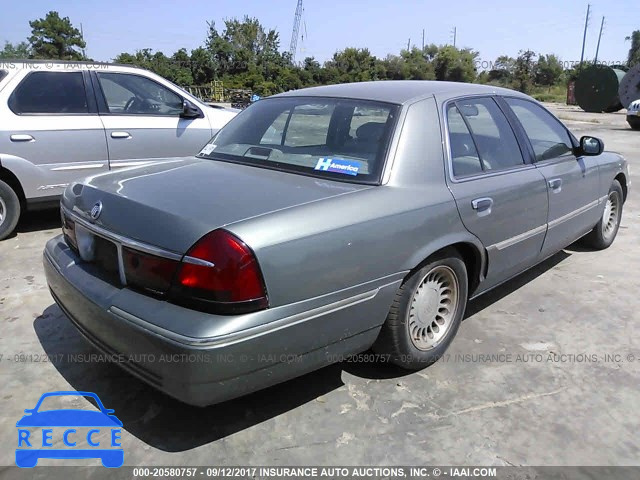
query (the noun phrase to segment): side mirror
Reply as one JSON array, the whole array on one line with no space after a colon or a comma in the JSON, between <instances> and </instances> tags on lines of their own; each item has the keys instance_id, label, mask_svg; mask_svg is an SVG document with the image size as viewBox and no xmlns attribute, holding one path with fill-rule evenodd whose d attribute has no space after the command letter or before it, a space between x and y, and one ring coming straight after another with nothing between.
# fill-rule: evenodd
<instances>
[{"instance_id":1,"label":"side mirror","mask_svg":"<svg viewBox=\"0 0 640 480\"><path fill-rule=\"evenodd\" d=\"M578 156L593 156L600 155L604 150L604 145L603 141L598 138L589 136L582 136L579 142L580 144L579 149Z\"/></svg>"},{"instance_id":2,"label":"side mirror","mask_svg":"<svg viewBox=\"0 0 640 480\"><path fill-rule=\"evenodd\" d=\"M197 118L202 118L203 114L199 108L188 100L184 99L183 102L183 110L180 116L182 118L190 119Z\"/></svg>"}]
</instances>

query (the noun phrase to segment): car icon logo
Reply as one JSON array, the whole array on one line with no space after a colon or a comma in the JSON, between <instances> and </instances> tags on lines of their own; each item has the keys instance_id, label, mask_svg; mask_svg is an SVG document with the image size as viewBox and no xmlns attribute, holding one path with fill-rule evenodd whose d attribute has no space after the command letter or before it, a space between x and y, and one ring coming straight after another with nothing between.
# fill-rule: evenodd
<instances>
[{"instance_id":1,"label":"car icon logo","mask_svg":"<svg viewBox=\"0 0 640 480\"><path fill-rule=\"evenodd\" d=\"M102 211L102 202L98 200L93 206L90 212L90 217L94 220L96 220L100 215Z\"/></svg>"},{"instance_id":2,"label":"car icon logo","mask_svg":"<svg viewBox=\"0 0 640 480\"><path fill-rule=\"evenodd\" d=\"M25 414L16 424L18 431L18 443L15 453L16 466L23 468L32 468L36 466L39 459L100 459L105 468L118 468L124 464L124 451L121 444L122 422L113 414L114 410L105 408L97 395L91 392L57 391L43 394L33 409L26 409ZM99 411L67 408L51 410L41 407L46 398L62 396L85 397L93 399Z\"/></svg>"}]
</instances>

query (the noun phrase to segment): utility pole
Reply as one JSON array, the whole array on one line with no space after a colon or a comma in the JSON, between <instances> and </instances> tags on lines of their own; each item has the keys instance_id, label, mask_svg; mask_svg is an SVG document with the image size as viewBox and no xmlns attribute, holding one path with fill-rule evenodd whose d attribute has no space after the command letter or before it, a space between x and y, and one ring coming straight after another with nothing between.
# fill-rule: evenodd
<instances>
[{"instance_id":1,"label":"utility pole","mask_svg":"<svg viewBox=\"0 0 640 480\"><path fill-rule=\"evenodd\" d=\"M422 29L422 49L424 52L425 42L425 31L426 30Z\"/></svg>"},{"instance_id":2,"label":"utility pole","mask_svg":"<svg viewBox=\"0 0 640 480\"><path fill-rule=\"evenodd\" d=\"M605 21L605 17L603 16L602 18L600 30L598 39L596 51L594 61L594 65L596 65L598 56L600 43L603 30L604 23Z\"/></svg>"},{"instance_id":3,"label":"utility pole","mask_svg":"<svg viewBox=\"0 0 640 480\"><path fill-rule=\"evenodd\" d=\"M452 31L453 39L453 46L456 47L456 41L457 31L457 27L454 26Z\"/></svg>"},{"instance_id":4,"label":"utility pole","mask_svg":"<svg viewBox=\"0 0 640 480\"><path fill-rule=\"evenodd\" d=\"M407 51L410 51L410 37L408 40L407 47Z\"/></svg>"},{"instance_id":5,"label":"utility pole","mask_svg":"<svg viewBox=\"0 0 640 480\"><path fill-rule=\"evenodd\" d=\"M586 40L586 36L587 30L590 14L590 4L588 4L583 35L582 50L580 64L580 69L581 67L583 62L584 56L584 52Z\"/></svg>"},{"instance_id":6,"label":"utility pole","mask_svg":"<svg viewBox=\"0 0 640 480\"><path fill-rule=\"evenodd\" d=\"M83 28L82 23L80 23L80 31L82 40L84 41ZM86 53L84 48L83 47L82 52L83 58L87 59L86 58Z\"/></svg>"}]
</instances>

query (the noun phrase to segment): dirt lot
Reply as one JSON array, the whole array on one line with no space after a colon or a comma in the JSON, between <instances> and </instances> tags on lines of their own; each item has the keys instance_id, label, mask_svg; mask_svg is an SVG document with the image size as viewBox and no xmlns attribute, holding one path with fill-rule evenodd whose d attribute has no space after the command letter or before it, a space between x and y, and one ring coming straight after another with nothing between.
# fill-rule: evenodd
<instances>
[{"instance_id":1,"label":"dirt lot","mask_svg":"<svg viewBox=\"0 0 640 480\"><path fill-rule=\"evenodd\" d=\"M578 135L592 134L603 138L607 149L622 152L632 164L632 188L616 243L604 252L590 252L573 245L497 290L473 302L447 358L420 372L409 374L383 364L360 362L342 363L241 399L204 409L192 408L164 396L111 364L91 361L92 348L82 339L50 297L43 274L41 256L45 241L60 231L57 211L26 215L21 222L16 235L0 244L0 377L3 387L0 414L0 465L13 465L16 445L15 422L48 390L82 390L96 392L124 423L122 442L125 449L125 465L240 465L365 464L608 465L639 464L640 448L637 440L640 429L640 271L640 206L635 188L640 170L640 133L629 130L623 114L586 114L573 107L553 105L553 109ZM43 465L57 463L45 459Z\"/></svg>"}]
</instances>

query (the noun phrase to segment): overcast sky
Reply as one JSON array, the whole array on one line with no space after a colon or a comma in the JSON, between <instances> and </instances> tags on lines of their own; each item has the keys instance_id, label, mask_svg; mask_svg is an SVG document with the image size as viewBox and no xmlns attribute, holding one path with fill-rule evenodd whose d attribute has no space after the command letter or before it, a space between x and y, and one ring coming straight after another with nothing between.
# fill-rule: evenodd
<instances>
[{"instance_id":1,"label":"overcast sky","mask_svg":"<svg viewBox=\"0 0 640 480\"><path fill-rule=\"evenodd\" d=\"M337 50L349 46L369 48L374 55L382 57L406 47L409 37L414 45L421 46L423 28L426 43L444 44L453 42L453 27L457 28L456 46L474 48L483 60L493 60L501 54L517 56L519 50L530 49L538 53L555 53L567 62L579 60L587 2L571 0L538 0L534 2L523 2L499 0L449 0L441 1L395 0L305 0L301 31L305 36L298 41L297 60L310 55L323 62ZM168 55L183 47L190 50L203 44L207 29L206 20L214 21L221 28L223 19L248 15L257 17L266 28L275 28L280 34L280 49L288 51L297 0L192 0L184 2L165 0L102 0L98 2L81 0L27 0L23 1L3 0L2 15L0 19L0 39L18 43L30 35L29 20L42 17L50 10L56 10L63 16L68 16L76 27L82 24L87 45L87 55L97 60L108 61L120 53L145 48L162 51ZM611 62L626 60L629 44L624 39L635 29L640 29L640 0L600 0L592 5L592 13L588 28L585 58L594 58L602 15L606 17L600 49L599 59Z\"/></svg>"}]
</instances>

